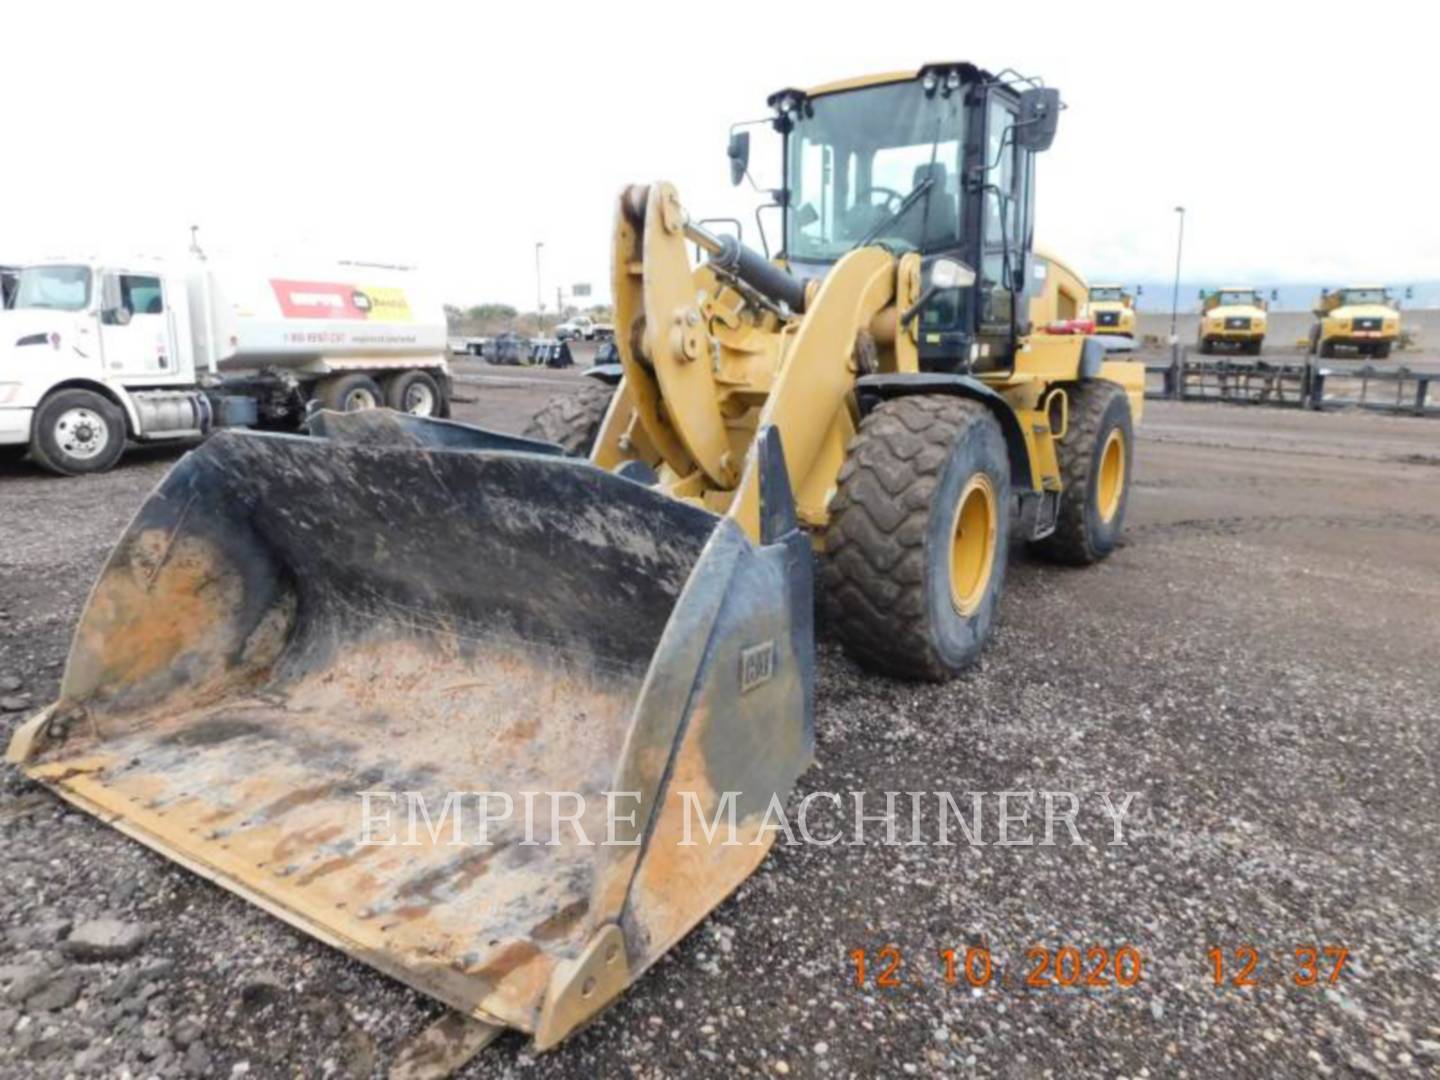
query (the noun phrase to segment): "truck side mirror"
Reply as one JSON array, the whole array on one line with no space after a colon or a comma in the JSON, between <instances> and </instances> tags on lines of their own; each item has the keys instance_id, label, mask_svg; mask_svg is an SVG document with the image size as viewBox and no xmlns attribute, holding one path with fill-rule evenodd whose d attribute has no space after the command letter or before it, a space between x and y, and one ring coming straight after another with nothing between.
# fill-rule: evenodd
<instances>
[{"instance_id":1,"label":"truck side mirror","mask_svg":"<svg viewBox=\"0 0 1440 1080\"><path fill-rule=\"evenodd\" d=\"M750 148L750 133L746 131L731 131L727 151L730 163L730 174L732 185L738 185L747 173Z\"/></svg>"},{"instance_id":2,"label":"truck side mirror","mask_svg":"<svg viewBox=\"0 0 1440 1080\"><path fill-rule=\"evenodd\" d=\"M1202 302L1205 298L1205 291L1202 289L1198 291L1198 297Z\"/></svg>"},{"instance_id":3,"label":"truck side mirror","mask_svg":"<svg viewBox=\"0 0 1440 1080\"><path fill-rule=\"evenodd\" d=\"M1020 148L1034 152L1046 151L1052 145L1058 126L1059 116L1062 106L1058 89L1052 88L1037 87L1024 90L1020 94L1018 118L1014 125L1014 141Z\"/></svg>"},{"instance_id":4,"label":"truck side mirror","mask_svg":"<svg viewBox=\"0 0 1440 1080\"><path fill-rule=\"evenodd\" d=\"M1135 291L1134 296L1138 297L1143 295L1143 285L1137 285Z\"/></svg>"},{"instance_id":5,"label":"truck side mirror","mask_svg":"<svg viewBox=\"0 0 1440 1080\"><path fill-rule=\"evenodd\" d=\"M102 278L100 315L102 323L109 325L126 326L131 320L132 312L124 304L118 276L108 273Z\"/></svg>"}]
</instances>

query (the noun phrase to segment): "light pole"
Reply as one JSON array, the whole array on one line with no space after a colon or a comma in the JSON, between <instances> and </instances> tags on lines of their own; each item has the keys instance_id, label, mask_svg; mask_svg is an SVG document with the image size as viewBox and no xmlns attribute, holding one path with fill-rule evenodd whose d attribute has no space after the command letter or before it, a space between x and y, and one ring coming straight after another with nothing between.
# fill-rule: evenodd
<instances>
[{"instance_id":1,"label":"light pole","mask_svg":"<svg viewBox=\"0 0 1440 1080\"><path fill-rule=\"evenodd\" d=\"M541 251L543 247L543 242L535 242L535 265L537 296L537 318L543 313L543 293L541 285Z\"/></svg>"},{"instance_id":2,"label":"light pole","mask_svg":"<svg viewBox=\"0 0 1440 1080\"><path fill-rule=\"evenodd\" d=\"M1183 238L1185 214L1185 208L1177 205L1174 209L1178 216L1178 229L1176 263L1174 285L1172 296L1172 309L1171 340L1172 350L1178 349L1178 298L1181 268L1181 258L1183 247Z\"/></svg>"}]
</instances>

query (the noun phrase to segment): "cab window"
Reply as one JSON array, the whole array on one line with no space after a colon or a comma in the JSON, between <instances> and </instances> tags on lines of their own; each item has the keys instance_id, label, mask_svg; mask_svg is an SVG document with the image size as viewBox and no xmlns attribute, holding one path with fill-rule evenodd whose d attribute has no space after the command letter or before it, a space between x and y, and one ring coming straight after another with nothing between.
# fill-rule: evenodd
<instances>
[{"instance_id":1,"label":"cab window","mask_svg":"<svg viewBox=\"0 0 1440 1080\"><path fill-rule=\"evenodd\" d=\"M160 279L155 277L132 275L122 275L120 279L121 300L124 307L128 309L132 315L158 315L164 312L162 289Z\"/></svg>"}]
</instances>

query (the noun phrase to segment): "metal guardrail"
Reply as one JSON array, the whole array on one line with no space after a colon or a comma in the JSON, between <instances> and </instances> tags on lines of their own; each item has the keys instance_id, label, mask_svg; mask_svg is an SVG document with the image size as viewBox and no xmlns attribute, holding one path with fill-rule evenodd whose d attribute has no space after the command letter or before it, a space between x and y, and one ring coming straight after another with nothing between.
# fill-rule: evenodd
<instances>
[{"instance_id":1,"label":"metal guardrail","mask_svg":"<svg viewBox=\"0 0 1440 1080\"><path fill-rule=\"evenodd\" d=\"M1440 373L1418 372L1404 365L1380 366L1368 363L1354 368L1321 365L1313 355L1290 361L1220 358L1191 359L1188 348L1180 347L1169 361L1146 361L1146 398L1157 400L1210 401L1325 410L1353 408L1413 415L1440 416L1440 392L1431 395L1431 384L1440 384Z\"/></svg>"}]
</instances>

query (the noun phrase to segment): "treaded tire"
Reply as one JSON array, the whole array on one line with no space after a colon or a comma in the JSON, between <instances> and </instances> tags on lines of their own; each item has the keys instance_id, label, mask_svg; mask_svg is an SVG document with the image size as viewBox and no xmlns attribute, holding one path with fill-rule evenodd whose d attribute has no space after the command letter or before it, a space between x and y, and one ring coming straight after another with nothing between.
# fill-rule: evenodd
<instances>
[{"instance_id":1,"label":"treaded tire","mask_svg":"<svg viewBox=\"0 0 1440 1080\"><path fill-rule=\"evenodd\" d=\"M821 597L826 629L862 665L890 675L935 681L947 680L975 662L989 635L1003 588L1011 500L1009 455L998 422L983 403L948 396L920 395L884 402L867 415L850 445L831 504L821 566ZM951 550L956 514L963 491L982 472L993 492L994 543L992 560L976 607L962 616L951 596Z\"/></svg>"},{"instance_id":2,"label":"treaded tire","mask_svg":"<svg viewBox=\"0 0 1440 1080\"><path fill-rule=\"evenodd\" d=\"M430 393L430 411L412 414L427 417L441 417L445 413L443 392L438 382L425 371L419 369L400 372L391 376L383 381L384 405L395 411L410 413L407 402L411 389L417 386Z\"/></svg>"},{"instance_id":3,"label":"treaded tire","mask_svg":"<svg viewBox=\"0 0 1440 1080\"><path fill-rule=\"evenodd\" d=\"M551 442L561 446L571 456L588 458L616 388L594 378L586 378L577 390L552 398L536 412L522 433L525 437Z\"/></svg>"},{"instance_id":4,"label":"treaded tire","mask_svg":"<svg viewBox=\"0 0 1440 1080\"><path fill-rule=\"evenodd\" d=\"M89 390L72 389L56 392L44 400L34 414L30 452L33 461L45 468L60 475L70 476L105 472L112 468L123 454L127 435L126 418L120 407L106 397ZM67 413L75 410L85 410L101 420L106 428L103 447L91 457L78 457L66 451L57 437L57 425Z\"/></svg>"},{"instance_id":5,"label":"treaded tire","mask_svg":"<svg viewBox=\"0 0 1440 1080\"><path fill-rule=\"evenodd\" d=\"M332 376L321 381L316 388L316 398L323 408L337 412L360 411L367 408L384 406L385 398L379 384L368 375L353 373L344 375ZM368 395L374 405L361 405L356 402L356 396Z\"/></svg>"},{"instance_id":6,"label":"treaded tire","mask_svg":"<svg viewBox=\"0 0 1440 1080\"><path fill-rule=\"evenodd\" d=\"M1057 526L1053 534L1032 544L1034 551L1052 560L1072 565L1087 565L1105 558L1115 549L1123 527L1131 486L1133 450L1133 426L1128 396L1121 385L1101 381L1065 385L1070 397L1068 431L1057 447L1062 486ZM1111 433L1118 428L1123 439L1123 472L1118 504L1107 522L1097 507L1101 457Z\"/></svg>"}]
</instances>

